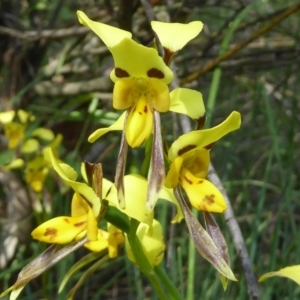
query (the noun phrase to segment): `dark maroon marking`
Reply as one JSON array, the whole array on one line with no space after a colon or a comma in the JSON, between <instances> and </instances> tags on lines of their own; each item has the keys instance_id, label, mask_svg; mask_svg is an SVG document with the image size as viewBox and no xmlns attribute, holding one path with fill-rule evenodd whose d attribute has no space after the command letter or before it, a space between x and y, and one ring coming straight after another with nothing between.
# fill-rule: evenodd
<instances>
[{"instance_id":1,"label":"dark maroon marking","mask_svg":"<svg viewBox=\"0 0 300 300\"><path fill-rule=\"evenodd\" d=\"M148 109L147 104L144 108L144 113L147 113L148 111Z\"/></svg>"},{"instance_id":2,"label":"dark maroon marking","mask_svg":"<svg viewBox=\"0 0 300 300\"><path fill-rule=\"evenodd\" d=\"M164 48L164 60L165 64L169 66L175 53L175 52L172 51L167 48L164 47L163 50Z\"/></svg>"},{"instance_id":3,"label":"dark maroon marking","mask_svg":"<svg viewBox=\"0 0 300 300\"><path fill-rule=\"evenodd\" d=\"M66 218L64 218L64 220L66 223L70 223L70 221Z\"/></svg>"},{"instance_id":4,"label":"dark maroon marking","mask_svg":"<svg viewBox=\"0 0 300 300\"><path fill-rule=\"evenodd\" d=\"M121 78L123 78L130 77L129 73L126 71L120 68L115 68L115 73L116 77Z\"/></svg>"},{"instance_id":5,"label":"dark maroon marking","mask_svg":"<svg viewBox=\"0 0 300 300\"><path fill-rule=\"evenodd\" d=\"M199 184L203 183L203 180L200 180L196 183Z\"/></svg>"},{"instance_id":6,"label":"dark maroon marking","mask_svg":"<svg viewBox=\"0 0 300 300\"><path fill-rule=\"evenodd\" d=\"M46 233L45 231L44 236L50 236L48 235L52 236L56 235L57 231L57 229L53 228L46 228Z\"/></svg>"},{"instance_id":7,"label":"dark maroon marking","mask_svg":"<svg viewBox=\"0 0 300 300\"><path fill-rule=\"evenodd\" d=\"M185 176L184 177L185 181L190 184L192 184L192 181Z\"/></svg>"},{"instance_id":8,"label":"dark maroon marking","mask_svg":"<svg viewBox=\"0 0 300 300\"><path fill-rule=\"evenodd\" d=\"M179 156L197 147L196 145L189 145L179 150L178 153Z\"/></svg>"},{"instance_id":9,"label":"dark maroon marking","mask_svg":"<svg viewBox=\"0 0 300 300\"><path fill-rule=\"evenodd\" d=\"M82 221L82 222L75 223L74 225L75 227L79 227L85 223L86 223L86 221Z\"/></svg>"},{"instance_id":10,"label":"dark maroon marking","mask_svg":"<svg viewBox=\"0 0 300 300\"><path fill-rule=\"evenodd\" d=\"M80 194L79 194L89 205L92 209L93 207L93 203L90 202L84 195Z\"/></svg>"},{"instance_id":11,"label":"dark maroon marking","mask_svg":"<svg viewBox=\"0 0 300 300\"><path fill-rule=\"evenodd\" d=\"M212 143L204 147L206 150L209 150L214 146L215 142Z\"/></svg>"},{"instance_id":12,"label":"dark maroon marking","mask_svg":"<svg viewBox=\"0 0 300 300\"><path fill-rule=\"evenodd\" d=\"M197 130L198 130L202 129L205 123L206 119L206 114L204 114L204 115L200 117L196 120L197 124Z\"/></svg>"},{"instance_id":13,"label":"dark maroon marking","mask_svg":"<svg viewBox=\"0 0 300 300\"><path fill-rule=\"evenodd\" d=\"M165 77L163 72L155 68L153 68L147 71L147 73L148 77L152 78L156 78L161 79Z\"/></svg>"},{"instance_id":14,"label":"dark maroon marking","mask_svg":"<svg viewBox=\"0 0 300 300\"><path fill-rule=\"evenodd\" d=\"M213 204L215 202L214 199L215 195L211 194L212 195L207 195L204 197L204 201L209 205Z\"/></svg>"}]
</instances>

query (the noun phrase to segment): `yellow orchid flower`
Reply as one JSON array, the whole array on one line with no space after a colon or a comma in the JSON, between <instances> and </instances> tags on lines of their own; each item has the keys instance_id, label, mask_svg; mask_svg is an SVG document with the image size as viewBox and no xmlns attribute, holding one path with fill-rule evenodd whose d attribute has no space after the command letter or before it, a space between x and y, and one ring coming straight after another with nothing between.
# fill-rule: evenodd
<instances>
[{"instance_id":1,"label":"yellow orchid flower","mask_svg":"<svg viewBox=\"0 0 300 300\"><path fill-rule=\"evenodd\" d=\"M131 39L131 33L115 28L111 26L90 20L83 12L78 11L77 15L80 23L94 31L101 39L113 55L115 67L111 73L111 79L115 84L113 94L113 107L117 109L128 109L128 114L125 126L125 131L126 139L129 145L134 148L140 146L151 134L153 127L153 110L160 112L164 112L169 111L170 101L168 84L173 80L173 73L165 64L163 60L159 55L156 49L143 46L137 43Z\"/></svg>"},{"instance_id":2,"label":"yellow orchid flower","mask_svg":"<svg viewBox=\"0 0 300 300\"><path fill-rule=\"evenodd\" d=\"M209 155L209 150L204 149L212 144L228 133L239 128L241 121L240 113L234 111L230 115L224 122L210 129L193 131L179 137L172 145L169 150L168 155L171 165L165 181L165 186L169 188L174 188L180 184L184 189L189 199L192 206L199 210L218 213L223 212L226 208L226 204L220 191L210 182L204 179L206 176L210 160Z\"/></svg>"},{"instance_id":3,"label":"yellow orchid flower","mask_svg":"<svg viewBox=\"0 0 300 300\"><path fill-rule=\"evenodd\" d=\"M45 180L49 170L48 171L47 163L43 157L42 156L38 156L36 157L30 161L28 163L25 169L25 180L31 187L35 192L39 193L42 191L44 183Z\"/></svg>"},{"instance_id":4,"label":"yellow orchid flower","mask_svg":"<svg viewBox=\"0 0 300 300\"><path fill-rule=\"evenodd\" d=\"M16 116L16 111L12 110L5 112L0 113L0 123L4 124L3 125L5 138L6 137L8 140L8 148L10 149L14 149L24 140L25 136L25 130L27 123L33 121L34 119L33 115L30 113L25 112L25 111L21 109L17 111L17 115L19 120L19 122L17 122L13 121Z\"/></svg>"},{"instance_id":5,"label":"yellow orchid flower","mask_svg":"<svg viewBox=\"0 0 300 300\"><path fill-rule=\"evenodd\" d=\"M163 258L165 249L165 244L163 240L163 232L161 224L156 220L154 218L153 222L152 227L149 228L146 224L140 223L137 230L136 234L139 239L143 249L145 255L149 261L152 266L156 266L159 265ZM131 262L136 263L132 250L129 243L127 238L125 244L126 252L128 257Z\"/></svg>"},{"instance_id":6,"label":"yellow orchid flower","mask_svg":"<svg viewBox=\"0 0 300 300\"><path fill-rule=\"evenodd\" d=\"M25 136L24 132L25 128L24 125L14 122L10 122L3 124L4 130L4 134L5 136L8 140L8 147L9 149L13 149L17 147L23 140Z\"/></svg>"},{"instance_id":7,"label":"yellow orchid flower","mask_svg":"<svg viewBox=\"0 0 300 300\"><path fill-rule=\"evenodd\" d=\"M67 185L69 185L75 192L72 200L71 217L62 216L50 220L37 227L32 233L33 238L50 243L67 243L71 241L80 233L86 230L89 240L96 241L98 236L98 232L97 219L100 213L101 205L101 201L92 188L87 185L87 184L76 181L77 175L76 171L68 165L60 162L55 157L51 148L48 148L44 150L45 155L45 159L52 165L54 169ZM102 191L105 196L111 187L112 183L107 180L103 180Z\"/></svg>"},{"instance_id":8,"label":"yellow orchid flower","mask_svg":"<svg viewBox=\"0 0 300 300\"><path fill-rule=\"evenodd\" d=\"M72 208L71 217L65 216L57 217L49 220L40 225L32 231L32 237L42 242L57 244L63 244L71 242L77 235L86 230L88 238L91 240L97 240L98 231L97 220L93 214L91 207L87 203L80 194L74 193L72 201Z\"/></svg>"}]
</instances>

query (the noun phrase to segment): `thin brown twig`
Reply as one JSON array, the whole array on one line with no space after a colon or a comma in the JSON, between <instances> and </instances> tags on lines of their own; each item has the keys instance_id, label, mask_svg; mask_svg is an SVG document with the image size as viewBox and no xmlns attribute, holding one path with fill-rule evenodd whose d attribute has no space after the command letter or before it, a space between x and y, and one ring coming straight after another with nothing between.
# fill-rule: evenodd
<instances>
[{"instance_id":1,"label":"thin brown twig","mask_svg":"<svg viewBox=\"0 0 300 300\"><path fill-rule=\"evenodd\" d=\"M84 27L75 26L68 28L52 30L32 31L21 31L14 29L2 26L0 26L0 36L3 35L7 35L14 38L31 42L36 41L40 39L61 39L73 36L76 36L83 35L90 31L88 28Z\"/></svg>"},{"instance_id":2,"label":"thin brown twig","mask_svg":"<svg viewBox=\"0 0 300 300\"><path fill-rule=\"evenodd\" d=\"M288 8L281 14L275 17L268 23L260 28L252 34L249 38L245 39L242 43L238 44L231 49L230 49L223 54L214 59L210 61L205 65L197 71L180 80L180 84L188 83L196 79L200 76L213 69L223 61L234 55L236 53L244 48L251 42L272 29L273 27L292 14L300 10L300 3L293 5Z\"/></svg>"}]
</instances>

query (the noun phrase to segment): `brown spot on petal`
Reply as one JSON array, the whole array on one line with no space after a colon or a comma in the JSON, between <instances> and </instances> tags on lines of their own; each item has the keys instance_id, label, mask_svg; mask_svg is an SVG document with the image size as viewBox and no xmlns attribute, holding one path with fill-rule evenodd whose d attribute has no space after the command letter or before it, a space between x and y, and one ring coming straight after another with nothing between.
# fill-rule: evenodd
<instances>
[{"instance_id":1,"label":"brown spot on petal","mask_svg":"<svg viewBox=\"0 0 300 300\"><path fill-rule=\"evenodd\" d=\"M86 221L82 221L82 222L75 223L74 225L75 227L79 227L83 225L85 222L86 224Z\"/></svg>"},{"instance_id":2,"label":"brown spot on petal","mask_svg":"<svg viewBox=\"0 0 300 300\"><path fill-rule=\"evenodd\" d=\"M203 183L203 180L200 180L196 183L199 184Z\"/></svg>"},{"instance_id":3,"label":"brown spot on petal","mask_svg":"<svg viewBox=\"0 0 300 300\"><path fill-rule=\"evenodd\" d=\"M46 233L45 231L44 236L55 236L57 233L57 229L53 228L46 228Z\"/></svg>"},{"instance_id":4,"label":"brown spot on petal","mask_svg":"<svg viewBox=\"0 0 300 300\"><path fill-rule=\"evenodd\" d=\"M184 175L184 179L188 184L192 184L192 181L188 178L185 176Z\"/></svg>"},{"instance_id":5,"label":"brown spot on petal","mask_svg":"<svg viewBox=\"0 0 300 300\"><path fill-rule=\"evenodd\" d=\"M64 220L66 223L70 223L69 219L68 218L64 218Z\"/></svg>"},{"instance_id":6,"label":"brown spot on petal","mask_svg":"<svg viewBox=\"0 0 300 300\"><path fill-rule=\"evenodd\" d=\"M200 117L196 120L197 124L197 130L198 130L202 129L205 123L206 119L206 114L203 114L205 115Z\"/></svg>"},{"instance_id":7,"label":"brown spot on petal","mask_svg":"<svg viewBox=\"0 0 300 300\"><path fill-rule=\"evenodd\" d=\"M147 104L144 108L144 113L147 113L148 111L148 109Z\"/></svg>"},{"instance_id":8,"label":"brown spot on petal","mask_svg":"<svg viewBox=\"0 0 300 300\"><path fill-rule=\"evenodd\" d=\"M123 78L130 77L129 73L126 71L120 68L115 68L115 73L116 77L121 78Z\"/></svg>"},{"instance_id":9,"label":"brown spot on petal","mask_svg":"<svg viewBox=\"0 0 300 300\"><path fill-rule=\"evenodd\" d=\"M209 150L213 147L215 143L214 142L204 147L205 149Z\"/></svg>"},{"instance_id":10,"label":"brown spot on petal","mask_svg":"<svg viewBox=\"0 0 300 300\"><path fill-rule=\"evenodd\" d=\"M207 203L209 205L211 205L215 202L214 197L215 199L215 195L211 194L212 195L206 195L203 199L203 201Z\"/></svg>"},{"instance_id":11,"label":"brown spot on petal","mask_svg":"<svg viewBox=\"0 0 300 300\"><path fill-rule=\"evenodd\" d=\"M179 150L178 153L179 156L197 147L196 145L189 145Z\"/></svg>"},{"instance_id":12,"label":"brown spot on petal","mask_svg":"<svg viewBox=\"0 0 300 300\"><path fill-rule=\"evenodd\" d=\"M147 71L147 73L148 77L153 78L161 79L165 77L163 72L155 68L153 68Z\"/></svg>"}]
</instances>

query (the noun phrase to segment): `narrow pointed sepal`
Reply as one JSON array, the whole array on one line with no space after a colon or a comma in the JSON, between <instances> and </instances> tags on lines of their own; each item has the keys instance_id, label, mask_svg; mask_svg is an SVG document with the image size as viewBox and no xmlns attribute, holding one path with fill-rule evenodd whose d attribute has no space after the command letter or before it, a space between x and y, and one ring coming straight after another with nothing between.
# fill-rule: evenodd
<instances>
[{"instance_id":1,"label":"narrow pointed sepal","mask_svg":"<svg viewBox=\"0 0 300 300\"><path fill-rule=\"evenodd\" d=\"M222 256L222 255L212 239L192 213L182 196L180 192L179 187L174 188L174 193L180 205L183 212L188 229L196 247L201 256L210 262L214 267L217 271L230 280L237 281L232 271Z\"/></svg>"},{"instance_id":2,"label":"narrow pointed sepal","mask_svg":"<svg viewBox=\"0 0 300 300\"><path fill-rule=\"evenodd\" d=\"M117 190L117 195L119 203L119 207L124 210L126 206L125 199L125 194L124 177L126 165L127 156L128 146L125 135L125 133L123 130L120 148L118 158L116 169L115 180L115 186ZM127 111L125 121L126 123L128 113Z\"/></svg>"},{"instance_id":3,"label":"narrow pointed sepal","mask_svg":"<svg viewBox=\"0 0 300 300\"><path fill-rule=\"evenodd\" d=\"M160 120L160 116L158 112L154 110L154 132L152 148L150 163L150 168L148 174L148 182L149 182L147 194L147 202L146 207L149 212L153 210L157 201L160 192L164 184L165 174L164 164L163 149Z\"/></svg>"},{"instance_id":4,"label":"narrow pointed sepal","mask_svg":"<svg viewBox=\"0 0 300 300\"><path fill-rule=\"evenodd\" d=\"M225 239L219 227L211 213L207 212L203 212L204 216L206 230L211 237L215 244L219 250L222 256L228 265L229 267L230 265L230 258L227 244ZM227 289L228 281L228 279L221 274L219 274L220 278L224 291Z\"/></svg>"}]
</instances>

